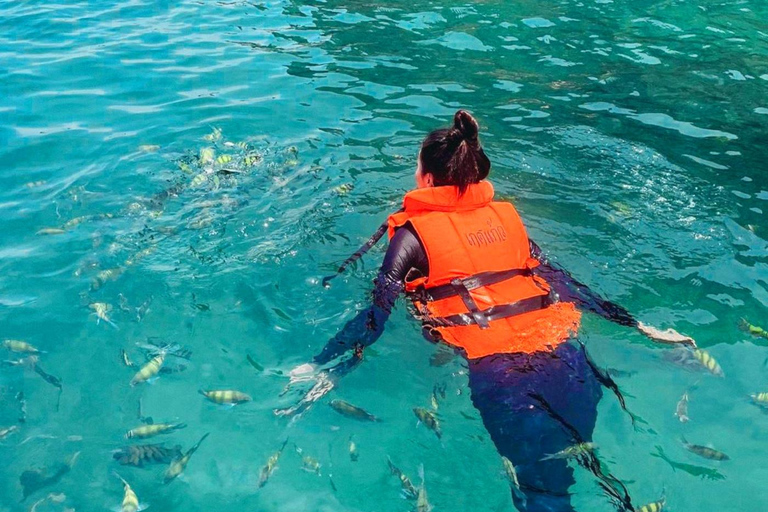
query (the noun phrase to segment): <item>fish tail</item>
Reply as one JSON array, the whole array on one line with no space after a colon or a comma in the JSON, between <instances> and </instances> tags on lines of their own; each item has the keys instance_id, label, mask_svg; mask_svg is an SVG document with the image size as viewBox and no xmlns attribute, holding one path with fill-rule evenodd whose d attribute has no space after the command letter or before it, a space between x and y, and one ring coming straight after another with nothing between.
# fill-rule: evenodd
<instances>
[{"instance_id":1,"label":"fish tail","mask_svg":"<svg viewBox=\"0 0 768 512\"><path fill-rule=\"evenodd\" d=\"M106 320L106 322L110 325L116 330L120 330L119 326L114 322L111 320Z\"/></svg>"}]
</instances>

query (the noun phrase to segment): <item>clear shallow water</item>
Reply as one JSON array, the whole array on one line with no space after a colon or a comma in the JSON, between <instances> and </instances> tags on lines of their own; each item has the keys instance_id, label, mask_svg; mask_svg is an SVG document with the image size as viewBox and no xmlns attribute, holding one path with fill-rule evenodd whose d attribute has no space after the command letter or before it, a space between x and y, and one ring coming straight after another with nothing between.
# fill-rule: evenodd
<instances>
[{"instance_id":1,"label":"clear shallow water","mask_svg":"<svg viewBox=\"0 0 768 512\"><path fill-rule=\"evenodd\" d=\"M435 351L399 306L381 340L367 352L364 365L343 380L334 395L362 405L385 421L371 426L343 418L321 402L294 425L272 414L286 379L276 374L308 359L364 304L384 244L326 291L316 281L362 242L411 185L416 149L426 131L446 123L459 106L479 116L498 194L516 201L534 239L578 278L625 306L644 320L689 333L716 357L726 373L725 380L681 369L633 332L587 316L582 337L600 365L615 369L631 410L646 422L637 432L609 394L601 402L595 438L603 461L626 482L637 505L654 500L665 490L670 510L761 510L767 505L764 442L768 418L745 397L767 389L765 344L736 328L741 316L765 325L768 300L768 237L764 216L768 192L763 151L768 125L768 10L763 2L600 2L371 3L121 2L112 4L8 2L0 6L0 156L1 165L0 306L2 337L24 339L46 351L39 365L64 381L59 408L57 391L28 368L0 368L0 426L14 424L19 416L18 391L27 398L26 423L0 443L0 510L26 510L49 492L65 492L65 503L44 502L36 510L102 510L119 504L123 491L111 472L118 468L153 510L409 510L386 466L387 454L414 480L422 462L434 510L513 510L497 454L469 400L461 360L436 368L428 363ZM181 480L162 486L162 467L121 468L110 459L126 430L136 426L139 396L146 415L190 425L160 441L187 447L211 431ZM132 371L120 364L120 348L141 361L137 344L151 336L182 343L194 351L188 370L131 389ZM81 456L69 475L21 503L20 473L35 466L54 465L79 449ZM206 146L235 157L230 166L249 171L233 179L190 185L199 171L191 157ZM411 407L428 404L433 384L447 382L448 397L441 405L443 442L415 422ZM588 473L578 470L574 501L578 510L612 510ZM254 403L223 411L196 394L199 388L236 388L254 395ZM683 450L682 434L692 443L715 445L733 460L714 464ZM291 439L275 473L263 490L255 491L260 469L286 438ZM719 470L722 480L701 479L654 456L659 445L671 461ZM693 384L689 423L682 425L673 415L678 397ZM303 471L293 443L322 462L322 477ZM119 331L93 317L88 303L107 302ZM91 290L99 270L124 268L118 279ZM93 216L59 235L36 235L80 216ZM152 296L150 311L138 323L132 309ZM351 462L346 448L351 434L359 447L360 461ZM215 126L223 129L220 141L203 140ZM257 153L262 159L246 170L242 158ZM259 373L245 361L248 353L266 369ZM157 195L181 182L177 196ZM247 151L223 143L247 142ZM130 311L120 309L121 293Z\"/></svg>"}]
</instances>

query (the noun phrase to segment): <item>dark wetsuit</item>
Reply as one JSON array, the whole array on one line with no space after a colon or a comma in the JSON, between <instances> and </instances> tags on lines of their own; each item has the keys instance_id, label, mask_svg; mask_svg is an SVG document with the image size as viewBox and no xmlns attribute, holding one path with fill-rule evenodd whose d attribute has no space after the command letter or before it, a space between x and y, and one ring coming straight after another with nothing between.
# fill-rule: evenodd
<instances>
[{"instance_id":1,"label":"dark wetsuit","mask_svg":"<svg viewBox=\"0 0 768 512\"><path fill-rule=\"evenodd\" d=\"M574 343L563 343L551 352L497 354L469 361L469 382L473 403L479 411L497 449L516 466L523 496L512 495L518 510L532 512L572 512L568 490L574 482L573 471L564 459L540 459L577 443L590 441L596 420L597 404L601 396L601 376L590 363L584 350ZM397 231L391 242L375 283L372 305L359 313L332 339L313 361L319 364L326 364L356 345L369 346L382 334L384 325L399 294L403 292L406 274L413 268L428 276L428 260L422 245L414 231L407 225ZM542 264L534 271L550 284L556 300L572 302L582 308L623 325L636 326L637 322L624 308L601 298L562 269L548 262L537 245L531 241L531 254Z\"/></svg>"}]
</instances>

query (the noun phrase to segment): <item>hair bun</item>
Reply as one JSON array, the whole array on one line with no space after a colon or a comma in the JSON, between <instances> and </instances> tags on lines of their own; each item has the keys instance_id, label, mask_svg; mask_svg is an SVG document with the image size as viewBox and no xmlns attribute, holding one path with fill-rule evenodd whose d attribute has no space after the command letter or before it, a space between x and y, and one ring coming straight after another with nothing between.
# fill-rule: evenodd
<instances>
[{"instance_id":1,"label":"hair bun","mask_svg":"<svg viewBox=\"0 0 768 512\"><path fill-rule=\"evenodd\" d=\"M459 110L455 113L454 120L454 129L458 130L466 141L473 141L477 140L479 128L479 126L477 122L471 114L464 110Z\"/></svg>"}]
</instances>

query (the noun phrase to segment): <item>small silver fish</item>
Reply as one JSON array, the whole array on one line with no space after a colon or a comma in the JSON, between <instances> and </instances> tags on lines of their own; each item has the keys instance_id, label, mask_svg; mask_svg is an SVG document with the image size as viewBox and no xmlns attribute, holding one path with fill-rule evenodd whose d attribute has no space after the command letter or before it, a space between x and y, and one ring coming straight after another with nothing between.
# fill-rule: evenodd
<instances>
[{"instance_id":1,"label":"small silver fish","mask_svg":"<svg viewBox=\"0 0 768 512\"><path fill-rule=\"evenodd\" d=\"M689 397L687 392L685 392L679 401L677 405L675 414L679 420L679 421L684 423L689 421L688 411L688 407Z\"/></svg>"},{"instance_id":2,"label":"small silver fish","mask_svg":"<svg viewBox=\"0 0 768 512\"><path fill-rule=\"evenodd\" d=\"M541 461L555 459L565 459L591 452L597 447L594 443L588 442L580 443L568 447L554 454L547 455L541 459Z\"/></svg>"}]
</instances>

